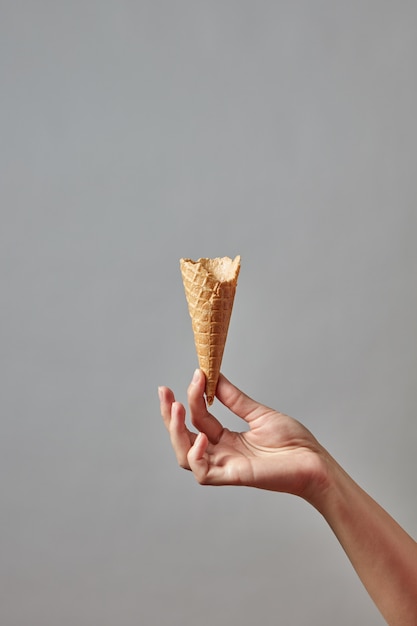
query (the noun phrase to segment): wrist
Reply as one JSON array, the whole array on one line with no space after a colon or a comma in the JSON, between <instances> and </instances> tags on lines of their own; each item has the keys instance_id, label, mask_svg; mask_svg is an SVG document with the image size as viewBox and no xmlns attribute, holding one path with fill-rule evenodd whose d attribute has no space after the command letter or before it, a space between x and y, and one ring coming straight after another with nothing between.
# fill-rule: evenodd
<instances>
[{"instance_id":1,"label":"wrist","mask_svg":"<svg viewBox=\"0 0 417 626\"><path fill-rule=\"evenodd\" d=\"M339 524L351 516L352 509L358 509L362 504L363 496L368 497L357 484L327 451L323 449L320 455L320 471L314 489L311 494L309 501L324 518L333 529Z\"/></svg>"},{"instance_id":2,"label":"wrist","mask_svg":"<svg viewBox=\"0 0 417 626\"><path fill-rule=\"evenodd\" d=\"M341 474L344 474L343 470L323 447L316 451L314 459L312 459L311 478L307 486L302 495L302 497L321 513L325 517L331 503L335 499L339 483L341 479Z\"/></svg>"}]
</instances>

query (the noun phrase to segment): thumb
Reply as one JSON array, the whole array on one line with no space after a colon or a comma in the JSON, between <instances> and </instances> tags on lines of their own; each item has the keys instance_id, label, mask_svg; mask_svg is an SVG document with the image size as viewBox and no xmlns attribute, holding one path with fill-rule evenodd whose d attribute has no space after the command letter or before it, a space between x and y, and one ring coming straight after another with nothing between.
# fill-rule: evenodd
<instances>
[{"instance_id":1,"label":"thumb","mask_svg":"<svg viewBox=\"0 0 417 626\"><path fill-rule=\"evenodd\" d=\"M254 419L265 411L265 407L251 398L234 385L222 374L220 374L216 392L216 395L220 402L233 412L236 415L249 423Z\"/></svg>"}]
</instances>

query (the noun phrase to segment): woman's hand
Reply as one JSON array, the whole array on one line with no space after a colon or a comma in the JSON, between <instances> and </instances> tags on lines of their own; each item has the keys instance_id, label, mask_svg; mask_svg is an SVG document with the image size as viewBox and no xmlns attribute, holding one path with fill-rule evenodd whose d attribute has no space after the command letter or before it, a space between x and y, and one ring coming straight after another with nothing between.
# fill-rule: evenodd
<instances>
[{"instance_id":1,"label":"woman's hand","mask_svg":"<svg viewBox=\"0 0 417 626\"><path fill-rule=\"evenodd\" d=\"M205 378L201 370L196 370L188 391L188 401L191 422L199 433L191 432L185 424L186 411L183 405L175 400L173 392L167 387L159 387L162 417L170 434L171 442L180 466L191 470L200 484L211 485L243 485L290 493L300 496L313 503L318 493L326 486L326 453L310 432L295 420L256 402L239 390L221 374L215 396L231 411L245 421L250 428L243 432L233 432L224 427L207 409L204 397Z\"/></svg>"},{"instance_id":2,"label":"woman's hand","mask_svg":"<svg viewBox=\"0 0 417 626\"><path fill-rule=\"evenodd\" d=\"M191 421L199 434L190 431L185 424L185 407L175 400L173 392L167 387L160 387L161 410L179 464L186 469L190 469L201 484L220 485L244 485L295 494L307 500L322 514L340 542L366 588L390 626L415 626L417 622L417 544L385 510L357 485L316 440L310 432L294 419L255 402L221 376L215 394L223 404L246 422L250 429L241 433L229 431L207 410L204 395L205 379L201 371L197 370L188 389L188 399Z\"/></svg>"}]
</instances>

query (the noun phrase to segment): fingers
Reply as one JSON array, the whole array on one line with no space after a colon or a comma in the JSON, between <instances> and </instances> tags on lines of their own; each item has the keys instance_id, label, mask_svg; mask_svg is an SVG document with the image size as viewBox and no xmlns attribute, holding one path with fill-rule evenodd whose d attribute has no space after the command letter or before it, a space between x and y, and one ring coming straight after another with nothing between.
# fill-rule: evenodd
<instances>
[{"instance_id":1,"label":"fingers","mask_svg":"<svg viewBox=\"0 0 417 626\"><path fill-rule=\"evenodd\" d=\"M191 422L198 431L198 435L188 429L185 423L186 412L183 404L175 400L174 393L167 387L162 387L158 389L160 400L161 413L166 427L170 435L171 442L179 465L186 469L191 469L200 484L224 484L225 478L223 474L223 462L219 462L215 450L224 432L223 426L207 409L204 393L205 387L205 376L201 370L196 370L188 389L188 399ZM252 400L231 384L225 377L221 376L219 382L217 394L221 402L241 417L245 418L260 405Z\"/></svg>"},{"instance_id":2,"label":"fingers","mask_svg":"<svg viewBox=\"0 0 417 626\"><path fill-rule=\"evenodd\" d=\"M169 431L171 442L173 448L179 465L185 469L190 469L190 466L188 462L188 454L197 436L189 431L185 424L185 408L180 402L173 402L171 410L171 415Z\"/></svg>"},{"instance_id":3,"label":"fingers","mask_svg":"<svg viewBox=\"0 0 417 626\"><path fill-rule=\"evenodd\" d=\"M204 398L205 380L204 374L201 370L197 369L189 386L188 391L188 401L190 412L190 417L192 423L198 431L205 433L209 441L214 444L218 442L223 431L223 426L213 415L208 412Z\"/></svg>"},{"instance_id":4,"label":"fingers","mask_svg":"<svg viewBox=\"0 0 417 626\"><path fill-rule=\"evenodd\" d=\"M216 392L216 395L219 400L236 415L249 423L264 411L265 407L248 396L231 383L226 377L220 374Z\"/></svg>"},{"instance_id":5,"label":"fingers","mask_svg":"<svg viewBox=\"0 0 417 626\"><path fill-rule=\"evenodd\" d=\"M198 482L201 484L206 484L209 467L206 452L209 444L207 436L204 433L200 432L196 438L193 445L188 452L188 461L190 468Z\"/></svg>"},{"instance_id":6,"label":"fingers","mask_svg":"<svg viewBox=\"0 0 417 626\"><path fill-rule=\"evenodd\" d=\"M196 438L193 445L188 452L188 461L191 471L198 482L202 485L233 485L250 484L247 482L242 482L241 464L238 458L233 452L233 446L220 447L210 443L207 436L201 431Z\"/></svg>"},{"instance_id":7,"label":"fingers","mask_svg":"<svg viewBox=\"0 0 417 626\"><path fill-rule=\"evenodd\" d=\"M209 443L207 435L201 432L197 434L190 432L185 425L185 408L180 402L173 402L171 411L170 432L171 443L175 453L178 463L181 467L192 471L198 481L202 484L206 482L209 466L208 458L206 453Z\"/></svg>"},{"instance_id":8,"label":"fingers","mask_svg":"<svg viewBox=\"0 0 417 626\"><path fill-rule=\"evenodd\" d=\"M175 400L174 393L169 388L165 387L159 387L158 391L160 402L160 408L162 417L165 425L168 431L170 426L171 416L171 410L172 404Z\"/></svg>"},{"instance_id":9,"label":"fingers","mask_svg":"<svg viewBox=\"0 0 417 626\"><path fill-rule=\"evenodd\" d=\"M175 400L173 392L168 387L159 387L158 392L160 400L160 404L161 414L165 425L170 435L171 443L178 462L180 466L186 469L190 469L187 459L187 454L195 439L196 435L188 430L185 424L185 409L183 405Z\"/></svg>"},{"instance_id":10,"label":"fingers","mask_svg":"<svg viewBox=\"0 0 417 626\"><path fill-rule=\"evenodd\" d=\"M204 375L201 371L197 370L189 387L188 392L191 420L196 428L203 431L198 434L191 432L187 427L185 423L186 412L184 406L179 402L175 401L174 393L167 387L159 387L158 391L162 418L169 433L172 446L178 463L181 467L192 471L198 482L205 485L208 481L209 463L207 451L210 439L218 441L223 428L219 422L208 413L204 399L205 379Z\"/></svg>"}]
</instances>

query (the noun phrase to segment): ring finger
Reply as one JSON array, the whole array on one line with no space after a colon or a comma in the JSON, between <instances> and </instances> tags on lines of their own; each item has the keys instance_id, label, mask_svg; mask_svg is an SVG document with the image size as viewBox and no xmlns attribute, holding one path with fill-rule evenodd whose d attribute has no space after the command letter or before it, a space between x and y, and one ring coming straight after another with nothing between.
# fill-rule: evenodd
<instances>
[{"instance_id":1,"label":"ring finger","mask_svg":"<svg viewBox=\"0 0 417 626\"><path fill-rule=\"evenodd\" d=\"M179 465L185 469L190 469L190 468L187 458L188 453L196 437L196 434L189 431L185 424L185 407L179 402L173 402L171 409L171 418L169 428L171 442Z\"/></svg>"}]
</instances>

